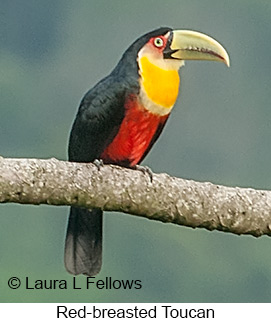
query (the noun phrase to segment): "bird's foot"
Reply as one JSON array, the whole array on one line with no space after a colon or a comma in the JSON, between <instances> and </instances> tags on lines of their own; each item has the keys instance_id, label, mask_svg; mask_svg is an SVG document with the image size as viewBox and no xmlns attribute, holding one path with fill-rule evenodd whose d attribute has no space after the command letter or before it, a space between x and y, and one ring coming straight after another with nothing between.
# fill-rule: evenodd
<instances>
[{"instance_id":1,"label":"bird's foot","mask_svg":"<svg viewBox=\"0 0 271 323\"><path fill-rule=\"evenodd\" d=\"M101 168L102 167L104 166L103 160L101 159L95 159L93 162L93 164L98 168L99 172Z\"/></svg>"},{"instance_id":2,"label":"bird's foot","mask_svg":"<svg viewBox=\"0 0 271 323\"><path fill-rule=\"evenodd\" d=\"M153 180L153 173L150 167L147 166L137 165L136 164L135 169L140 171L144 173L144 174L149 176L150 180L151 183Z\"/></svg>"}]
</instances>

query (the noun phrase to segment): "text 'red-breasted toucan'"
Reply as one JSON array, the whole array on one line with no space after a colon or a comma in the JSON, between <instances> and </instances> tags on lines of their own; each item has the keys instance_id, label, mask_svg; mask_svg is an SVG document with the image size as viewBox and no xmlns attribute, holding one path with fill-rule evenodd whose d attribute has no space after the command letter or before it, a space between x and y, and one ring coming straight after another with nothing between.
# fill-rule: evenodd
<instances>
[{"instance_id":1,"label":"text 'red-breasted toucan'","mask_svg":"<svg viewBox=\"0 0 271 323\"><path fill-rule=\"evenodd\" d=\"M69 160L73 162L92 162L96 160L101 160L107 164L114 164L126 167L134 167L142 161L158 138L170 114L178 95L180 79L178 72L185 60L206 60L222 62L229 66L229 57L225 49L214 39L204 34L188 30L174 30L170 28L159 28L140 37L128 48L113 71L86 93L82 100L71 131L69 145ZM71 207L65 246L65 264L67 271L74 275L81 274L93 276L100 271L102 263L102 210Z\"/></svg>"}]
</instances>

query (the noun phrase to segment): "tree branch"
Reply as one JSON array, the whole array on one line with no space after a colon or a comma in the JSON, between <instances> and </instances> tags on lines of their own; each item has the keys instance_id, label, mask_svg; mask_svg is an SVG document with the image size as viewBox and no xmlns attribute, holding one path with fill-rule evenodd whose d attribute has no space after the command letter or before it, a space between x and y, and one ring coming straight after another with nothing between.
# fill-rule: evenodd
<instances>
[{"instance_id":1,"label":"tree branch","mask_svg":"<svg viewBox=\"0 0 271 323\"><path fill-rule=\"evenodd\" d=\"M108 211L119 211L165 222L188 226L194 228L199 227L211 230L217 230L240 234L250 234L254 236L271 235L271 191L256 190L247 188L235 188L207 183L203 183L172 177L166 174L154 174L151 182L149 175L142 172L110 165L103 166L100 170L93 164L73 163L51 159L47 160L31 159L10 159L0 157L0 203L7 203L65 205L70 205L91 208L95 207Z\"/></svg>"}]
</instances>

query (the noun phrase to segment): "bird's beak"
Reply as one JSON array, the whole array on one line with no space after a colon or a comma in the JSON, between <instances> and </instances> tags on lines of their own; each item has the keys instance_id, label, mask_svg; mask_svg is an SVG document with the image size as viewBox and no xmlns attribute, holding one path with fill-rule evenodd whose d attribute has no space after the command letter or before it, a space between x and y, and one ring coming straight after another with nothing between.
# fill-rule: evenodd
<instances>
[{"instance_id":1,"label":"bird's beak","mask_svg":"<svg viewBox=\"0 0 271 323\"><path fill-rule=\"evenodd\" d=\"M223 46L214 39L204 34L198 32L187 30L174 30L170 32L168 45L164 53L164 58L170 58L184 60L206 60L223 62L228 66L230 65L229 56Z\"/></svg>"}]
</instances>

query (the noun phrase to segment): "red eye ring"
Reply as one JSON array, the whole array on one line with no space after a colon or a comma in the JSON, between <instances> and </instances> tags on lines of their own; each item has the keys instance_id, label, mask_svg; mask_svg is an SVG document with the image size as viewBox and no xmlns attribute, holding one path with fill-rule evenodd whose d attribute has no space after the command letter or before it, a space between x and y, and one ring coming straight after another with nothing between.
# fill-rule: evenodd
<instances>
[{"instance_id":1,"label":"red eye ring","mask_svg":"<svg viewBox=\"0 0 271 323\"><path fill-rule=\"evenodd\" d=\"M156 37L153 42L156 47L159 48L163 47L164 46L164 42L163 38L159 37Z\"/></svg>"}]
</instances>

